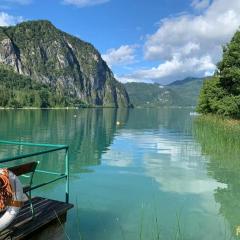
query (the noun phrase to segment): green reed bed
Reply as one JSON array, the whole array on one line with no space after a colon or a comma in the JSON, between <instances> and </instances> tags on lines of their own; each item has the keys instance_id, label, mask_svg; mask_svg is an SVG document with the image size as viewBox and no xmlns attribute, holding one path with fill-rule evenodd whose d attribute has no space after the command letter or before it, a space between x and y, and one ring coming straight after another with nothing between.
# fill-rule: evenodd
<instances>
[{"instance_id":1,"label":"green reed bed","mask_svg":"<svg viewBox=\"0 0 240 240\"><path fill-rule=\"evenodd\" d=\"M214 141L218 144L221 139L224 143L229 142L235 143L236 141L240 141L240 120L237 120L228 118L224 118L219 116L213 115L204 115L197 117L194 121L195 126L194 130L196 130L199 137L199 131L200 131L205 135L207 130L209 132L207 137L211 136L215 138L217 137L218 138Z\"/></svg>"},{"instance_id":2,"label":"green reed bed","mask_svg":"<svg viewBox=\"0 0 240 240\"><path fill-rule=\"evenodd\" d=\"M193 135L196 139L201 145L202 149L202 154L209 155L213 158L218 159L218 161L222 160L225 162L228 160L227 164L231 164L228 162L232 161L236 162L240 153L240 120L235 120L221 117L213 115L207 115L201 116L196 118L193 123ZM240 165L240 161L237 161L237 165Z\"/></svg>"},{"instance_id":3,"label":"green reed bed","mask_svg":"<svg viewBox=\"0 0 240 240\"><path fill-rule=\"evenodd\" d=\"M221 182L225 183L227 178L235 178L240 183L239 173L240 167L240 120L233 120L211 115L206 116L201 116L196 118L193 123L193 135L198 142L200 143L201 147L202 154L206 156L209 161L208 162L207 167L209 174L219 181L222 177Z\"/></svg>"},{"instance_id":4,"label":"green reed bed","mask_svg":"<svg viewBox=\"0 0 240 240\"><path fill-rule=\"evenodd\" d=\"M214 195L216 202L220 204L219 212L229 222L232 235L236 237L235 233L237 228L240 224L240 179L239 175L240 167L240 121L218 117L219 116L206 115L208 116L201 116L195 119L193 125L193 135L200 144L202 149L202 153L207 157L207 167L208 175L211 176L219 182L225 184L225 187L219 188L216 189ZM225 237L225 239L237 239L228 237L230 238Z\"/></svg>"}]
</instances>

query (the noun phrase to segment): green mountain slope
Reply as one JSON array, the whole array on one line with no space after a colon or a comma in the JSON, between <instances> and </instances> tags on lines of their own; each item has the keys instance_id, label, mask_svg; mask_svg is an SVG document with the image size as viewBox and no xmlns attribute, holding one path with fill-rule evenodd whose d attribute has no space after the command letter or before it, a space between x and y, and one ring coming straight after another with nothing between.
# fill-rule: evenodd
<instances>
[{"instance_id":1,"label":"green mountain slope","mask_svg":"<svg viewBox=\"0 0 240 240\"><path fill-rule=\"evenodd\" d=\"M53 107L76 106L84 105L84 103L70 96L64 96L56 92L55 88L51 88L48 84L43 84L36 81L28 77L18 74L11 70L7 69L0 65L0 106L3 107L14 107L12 108L31 107L44 108Z\"/></svg>"},{"instance_id":2,"label":"green mountain slope","mask_svg":"<svg viewBox=\"0 0 240 240\"><path fill-rule=\"evenodd\" d=\"M176 81L168 85L163 86L156 83L152 84L144 83L138 83L134 82L130 83L126 83L125 86L127 90L131 100L134 106L147 106L151 107L160 106L196 106L199 93L203 83L204 79L192 78L187 78L187 79Z\"/></svg>"},{"instance_id":3,"label":"green mountain slope","mask_svg":"<svg viewBox=\"0 0 240 240\"><path fill-rule=\"evenodd\" d=\"M202 78L188 78L181 81L178 81L174 82L167 86L170 89L175 93L174 96L175 96L173 99L174 105L178 106L196 106L198 101L198 97L200 93L200 90L203 84L204 79Z\"/></svg>"},{"instance_id":4,"label":"green mountain slope","mask_svg":"<svg viewBox=\"0 0 240 240\"><path fill-rule=\"evenodd\" d=\"M92 45L81 40L57 29L48 21L29 21L17 25L13 27L0 27L0 68L7 72L9 76L14 73L32 79L32 81L44 86L49 95L54 94L63 100L58 102L57 105L80 104L95 106L118 107L126 107L130 106L129 98L124 86L115 79L111 71L96 49ZM1 77L0 82L0 88L6 87L2 79ZM50 101L47 105L54 106L54 101ZM13 85L9 89L16 87L13 79ZM12 75L19 80L20 76Z\"/></svg>"}]
</instances>

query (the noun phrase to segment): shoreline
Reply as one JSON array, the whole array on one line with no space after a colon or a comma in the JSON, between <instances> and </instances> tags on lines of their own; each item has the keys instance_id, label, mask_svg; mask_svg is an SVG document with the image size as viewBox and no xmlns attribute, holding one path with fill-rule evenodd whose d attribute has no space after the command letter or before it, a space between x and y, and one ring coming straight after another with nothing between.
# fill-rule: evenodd
<instances>
[{"instance_id":1,"label":"shoreline","mask_svg":"<svg viewBox=\"0 0 240 240\"><path fill-rule=\"evenodd\" d=\"M236 130L240 131L240 119L235 119L228 117L221 116L212 114L203 114L199 116L197 116L196 121L200 121L204 123L211 124L214 126L221 126L226 129Z\"/></svg>"},{"instance_id":2,"label":"shoreline","mask_svg":"<svg viewBox=\"0 0 240 240\"><path fill-rule=\"evenodd\" d=\"M59 110L57 109L62 110L66 109L64 110L75 109L79 109L81 108L71 107L67 107L51 108L42 108L32 107L16 108L7 107L7 108L0 107L0 110Z\"/></svg>"},{"instance_id":3,"label":"shoreline","mask_svg":"<svg viewBox=\"0 0 240 240\"><path fill-rule=\"evenodd\" d=\"M162 108L167 109L165 108L174 109L193 109L196 107L192 106L140 106L122 107L103 106L89 106L85 107L55 107L47 108L29 107L16 108L10 107L0 107L0 111L3 110L71 110L88 109L157 109Z\"/></svg>"},{"instance_id":4,"label":"shoreline","mask_svg":"<svg viewBox=\"0 0 240 240\"><path fill-rule=\"evenodd\" d=\"M114 107L108 106L110 107L106 106L94 106L90 107L58 107L46 108L30 107L16 108L8 107L6 108L0 107L0 111L3 110L71 110L88 109L131 109L134 107Z\"/></svg>"}]
</instances>

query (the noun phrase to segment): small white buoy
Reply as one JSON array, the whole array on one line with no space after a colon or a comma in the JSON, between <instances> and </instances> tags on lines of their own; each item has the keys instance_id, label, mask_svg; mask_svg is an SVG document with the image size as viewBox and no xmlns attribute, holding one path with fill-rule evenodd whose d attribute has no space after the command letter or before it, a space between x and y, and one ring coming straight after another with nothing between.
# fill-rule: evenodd
<instances>
[{"instance_id":1,"label":"small white buoy","mask_svg":"<svg viewBox=\"0 0 240 240\"><path fill-rule=\"evenodd\" d=\"M190 116L197 116L202 115L196 112L190 112Z\"/></svg>"},{"instance_id":2,"label":"small white buoy","mask_svg":"<svg viewBox=\"0 0 240 240\"><path fill-rule=\"evenodd\" d=\"M77 116L78 115L74 115L75 119Z\"/></svg>"},{"instance_id":3,"label":"small white buoy","mask_svg":"<svg viewBox=\"0 0 240 240\"><path fill-rule=\"evenodd\" d=\"M120 122L118 121L115 123L118 125L120 125Z\"/></svg>"}]
</instances>

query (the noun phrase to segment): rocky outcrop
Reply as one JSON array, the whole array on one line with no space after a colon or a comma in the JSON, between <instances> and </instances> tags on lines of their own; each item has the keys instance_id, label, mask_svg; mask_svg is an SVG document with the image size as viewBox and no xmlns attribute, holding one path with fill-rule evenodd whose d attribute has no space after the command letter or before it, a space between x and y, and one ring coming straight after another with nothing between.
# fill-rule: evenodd
<instances>
[{"instance_id":1,"label":"rocky outcrop","mask_svg":"<svg viewBox=\"0 0 240 240\"><path fill-rule=\"evenodd\" d=\"M68 95L89 105L97 106L116 107L126 107L130 106L129 98L124 86L115 79L111 71L99 53L92 45L61 31L56 28L48 21L28 21L13 27L0 27L0 63L11 67L16 72L23 75L28 76L41 83L47 84L56 89L57 92L63 95Z\"/></svg>"}]
</instances>

